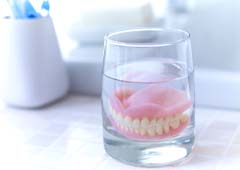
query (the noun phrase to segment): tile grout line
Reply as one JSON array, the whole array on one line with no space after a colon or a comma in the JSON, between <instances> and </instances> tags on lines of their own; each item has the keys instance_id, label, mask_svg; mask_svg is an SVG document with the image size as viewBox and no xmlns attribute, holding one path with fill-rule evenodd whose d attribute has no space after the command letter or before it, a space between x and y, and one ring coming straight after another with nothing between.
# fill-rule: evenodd
<instances>
[{"instance_id":1,"label":"tile grout line","mask_svg":"<svg viewBox=\"0 0 240 170\"><path fill-rule=\"evenodd\" d=\"M238 128L235 130L234 136L233 134L229 143L228 143L226 148L222 155L221 155L219 160L216 163L214 170L218 170L220 165L220 163L224 157L226 153L229 149L237 133L237 132L240 128L240 127L236 127ZM208 119L208 121L205 125L204 129L203 130L199 135L198 137L200 142L200 139L203 134L204 135L210 125L214 122L216 115L214 115L214 117L213 115L209 121ZM200 154L200 156L203 156L207 158L214 159L216 159L212 156L204 155L205 154ZM221 144L223 143L218 143L216 142L212 143L211 141L211 144ZM205 142L208 143L209 143L209 142Z\"/></svg>"},{"instance_id":2,"label":"tile grout line","mask_svg":"<svg viewBox=\"0 0 240 170\"><path fill-rule=\"evenodd\" d=\"M94 170L98 170L98 169L107 159L106 155L103 156L105 157L101 160L102 161L98 163L95 168L92 169ZM106 154L106 153L105 152L105 154Z\"/></svg>"},{"instance_id":3,"label":"tile grout line","mask_svg":"<svg viewBox=\"0 0 240 170\"><path fill-rule=\"evenodd\" d=\"M240 130L240 126L238 124L238 126L235 131L235 132L232 137L230 141L227 146L226 151L225 149L224 156L225 156L227 152L233 144L235 138Z\"/></svg>"},{"instance_id":4,"label":"tile grout line","mask_svg":"<svg viewBox=\"0 0 240 170\"><path fill-rule=\"evenodd\" d=\"M232 136L230 141L227 145L227 146L223 154L223 156L222 154L220 158L222 158L218 161L221 161L225 158L226 154L229 150L232 145L234 140L237 135L238 131L240 130L240 126L238 126L235 131L235 132ZM215 170L219 170L220 164L217 164Z\"/></svg>"}]
</instances>

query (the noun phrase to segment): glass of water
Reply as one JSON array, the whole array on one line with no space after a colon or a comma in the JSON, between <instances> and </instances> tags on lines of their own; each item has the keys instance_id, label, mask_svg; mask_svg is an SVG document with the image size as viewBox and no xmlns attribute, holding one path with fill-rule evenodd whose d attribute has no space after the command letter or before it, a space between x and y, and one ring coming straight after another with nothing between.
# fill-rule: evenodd
<instances>
[{"instance_id":1,"label":"glass of water","mask_svg":"<svg viewBox=\"0 0 240 170\"><path fill-rule=\"evenodd\" d=\"M154 167L169 165L179 163L189 156L192 151L194 140L194 72L190 39L189 33L176 29L136 29L112 33L105 37L104 62L103 75L102 98L102 109L104 133L104 146L107 153L114 158L120 161L137 166Z\"/></svg>"}]
</instances>

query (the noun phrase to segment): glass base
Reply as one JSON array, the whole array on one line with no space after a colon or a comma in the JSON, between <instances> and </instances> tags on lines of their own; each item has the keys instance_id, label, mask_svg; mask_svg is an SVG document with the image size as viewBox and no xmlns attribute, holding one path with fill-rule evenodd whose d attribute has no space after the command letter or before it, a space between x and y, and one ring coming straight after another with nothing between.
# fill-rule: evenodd
<instances>
[{"instance_id":1,"label":"glass base","mask_svg":"<svg viewBox=\"0 0 240 170\"><path fill-rule=\"evenodd\" d=\"M146 142L132 141L116 137L105 131L104 146L107 153L112 157L124 163L136 166L147 167L158 167L176 164L182 163L183 161L188 160L190 154L191 154L194 142L194 135L186 137L176 138L159 142Z\"/></svg>"}]
</instances>

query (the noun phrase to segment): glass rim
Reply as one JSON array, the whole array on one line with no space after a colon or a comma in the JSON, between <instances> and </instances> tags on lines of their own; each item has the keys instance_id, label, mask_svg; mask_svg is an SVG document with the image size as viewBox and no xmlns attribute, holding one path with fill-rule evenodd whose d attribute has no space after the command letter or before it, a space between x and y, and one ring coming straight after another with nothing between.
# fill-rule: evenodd
<instances>
[{"instance_id":1,"label":"glass rim","mask_svg":"<svg viewBox=\"0 0 240 170\"><path fill-rule=\"evenodd\" d=\"M105 34L104 40L110 43L111 44L119 46L130 47L138 47L142 48L147 47L163 47L170 46L174 45L179 44L186 41L190 39L191 36L190 33L184 30L175 28L139 28L135 29L130 29L114 32L110 33L106 35ZM182 33L185 35L184 38L178 39L175 40L170 43L158 43L154 44L142 43L132 43L121 41L110 39L114 36L127 33L136 32L143 32L146 31L152 31L156 32L172 31L180 33Z\"/></svg>"}]
</instances>

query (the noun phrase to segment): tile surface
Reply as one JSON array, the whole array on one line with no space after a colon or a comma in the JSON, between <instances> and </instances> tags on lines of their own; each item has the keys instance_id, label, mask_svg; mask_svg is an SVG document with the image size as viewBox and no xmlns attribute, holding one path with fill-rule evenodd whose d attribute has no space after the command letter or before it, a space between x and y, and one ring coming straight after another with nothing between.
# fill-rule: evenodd
<instances>
[{"instance_id":1,"label":"tile surface","mask_svg":"<svg viewBox=\"0 0 240 170\"><path fill-rule=\"evenodd\" d=\"M9 170L15 169L34 170L77 170L81 169L88 170L129 170L146 169L123 164L113 159L105 153L103 146L102 135L101 104L100 99L96 97L80 96L71 95L53 105L37 110L28 110L13 108L0 104L0 132L1 136L0 145L0 169ZM234 170L239 170L240 154L240 112L224 110L196 108L196 145L190 160L180 165L154 169L165 170L221 170L225 169Z\"/></svg>"}]
</instances>

